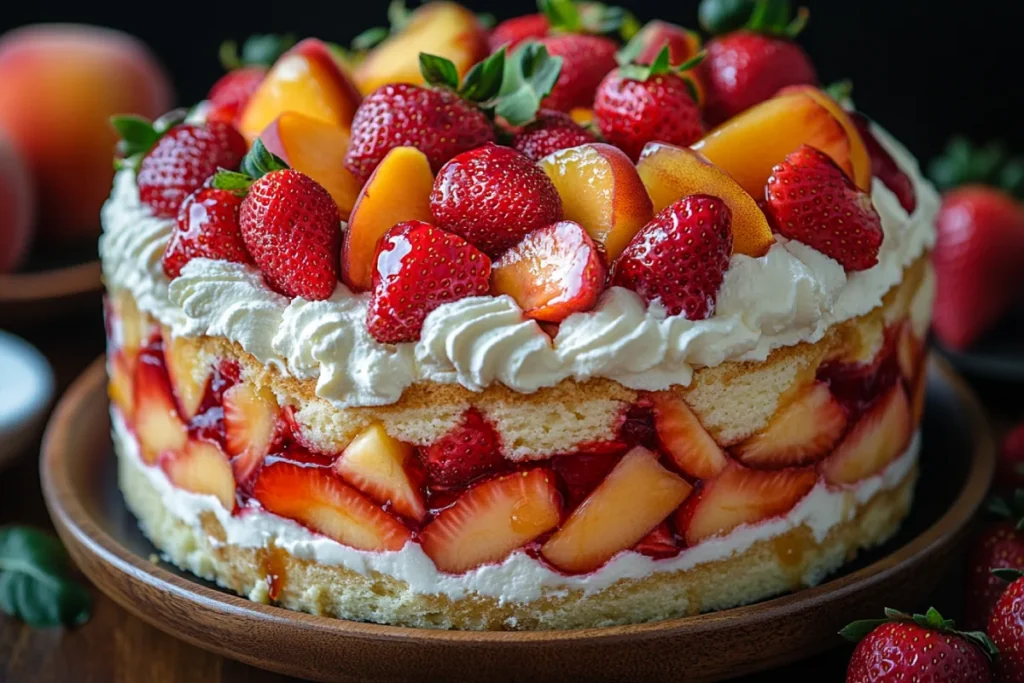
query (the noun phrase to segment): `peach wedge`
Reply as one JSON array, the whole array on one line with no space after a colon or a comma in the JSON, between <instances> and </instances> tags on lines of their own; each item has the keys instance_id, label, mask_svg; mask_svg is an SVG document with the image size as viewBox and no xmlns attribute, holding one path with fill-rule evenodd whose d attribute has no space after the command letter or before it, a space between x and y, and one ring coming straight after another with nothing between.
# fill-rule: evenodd
<instances>
[{"instance_id":1,"label":"peach wedge","mask_svg":"<svg viewBox=\"0 0 1024 683\"><path fill-rule=\"evenodd\" d=\"M734 252L754 257L763 256L775 241L766 218L753 197L728 174L694 151L661 143L649 143L642 152L637 166L637 170L651 198L656 213L682 198L694 194L709 194L720 198L728 205L732 213L732 226L734 242Z\"/></svg>"}]
</instances>

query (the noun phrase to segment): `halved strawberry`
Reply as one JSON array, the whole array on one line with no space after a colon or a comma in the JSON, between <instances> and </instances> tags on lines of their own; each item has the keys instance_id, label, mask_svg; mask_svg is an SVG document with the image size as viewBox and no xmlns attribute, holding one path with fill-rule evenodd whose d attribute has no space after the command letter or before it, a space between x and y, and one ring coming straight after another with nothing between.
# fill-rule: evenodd
<instances>
[{"instance_id":1,"label":"halved strawberry","mask_svg":"<svg viewBox=\"0 0 1024 683\"><path fill-rule=\"evenodd\" d=\"M167 451L181 452L188 440L187 427L180 417L172 395L160 348L151 346L142 350L138 358L133 394L135 402L135 429L143 460L149 464L155 464L160 456Z\"/></svg>"},{"instance_id":2,"label":"halved strawberry","mask_svg":"<svg viewBox=\"0 0 1024 683\"><path fill-rule=\"evenodd\" d=\"M609 475L571 515L562 526L541 548L542 555L555 566L566 572L583 573L597 569L619 552L633 547L671 514L689 495L692 487L680 477L664 468L658 461L655 454L641 447L636 447L622 458Z\"/></svg>"},{"instance_id":3,"label":"halved strawberry","mask_svg":"<svg viewBox=\"0 0 1024 683\"><path fill-rule=\"evenodd\" d=\"M571 511L588 496L608 475L622 457L621 449L619 452L597 453L577 453L559 456L551 459L551 466L559 476L564 485L566 509Z\"/></svg>"},{"instance_id":4,"label":"halved strawberry","mask_svg":"<svg viewBox=\"0 0 1024 683\"><path fill-rule=\"evenodd\" d=\"M661 447L683 473L696 479L712 479L728 466L728 458L721 448L703 427L697 417L687 405L682 398L670 391L651 393L655 427Z\"/></svg>"},{"instance_id":5,"label":"halved strawberry","mask_svg":"<svg viewBox=\"0 0 1024 683\"><path fill-rule=\"evenodd\" d=\"M432 444L420 449L419 455L427 473L428 479L433 485L443 487L456 487L463 486L482 476L502 468L505 464L500 438L493 428L476 409L469 409L463 416L459 424Z\"/></svg>"},{"instance_id":6,"label":"halved strawberry","mask_svg":"<svg viewBox=\"0 0 1024 683\"><path fill-rule=\"evenodd\" d=\"M633 551L659 559L675 556L679 551L679 544L667 522L662 522L635 545Z\"/></svg>"},{"instance_id":7,"label":"halved strawberry","mask_svg":"<svg viewBox=\"0 0 1024 683\"><path fill-rule=\"evenodd\" d=\"M778 469L811 464L829 453L845 432L847 424L846 411L834 397L826 384L817 382L778 411L763 430L731 449L732 453L744 465L758 469Z\"/></svg>"},{"instance_id":8,"label":"halved strawberry","mask_svg":"<svg viewBox=\"0 0 1024 683\"><path fill-rule=\"evenodd\" d=\"M280 434L279 408L273 392L267 386L257 389L250 384L238 383L224 392L223 401L225 436L225 450L231 458L232 468L239 483L244 485L249 482L260 467Z\"/></svg>"},{"instance_id":9,"label":"halved strawberry","mask_svg":"<svg viewBox=\"0 0 1024 683\"><path fill-rule=\"evenodd\" d=\"M561 500L556 487L554 474L549 469L537 468L491 479L474 487L458 498L454 505L441 512L419 535L423 549L442 572L461 573L486 563L496 563L505 559L509 554L557 526L561 515Z\"/></svg>"},{"instance_id":10,"label":"halved strawberry","mask_svg":"<svg viewBox=\"0 0 1024 683\"><path fill-rule=\"evenodd\" d=\"M856 483L881 471L905 449L912 432L911 409L903 384L898 382L870 407L835 450L822 464L822 472L829 483L842 485Z\"/></svg>"},{"instance_id":11,"label":"halved strawberry","mask_svg":"<svg viewBox=\"0 0 1024 683\"><path fill-rule=\"evenodd\" d=\"M190 440L182 452L166 452L160 456L160 465L170 480L178 487L191 492L215 496L228 511L233 510L235 506L235 482L231 467L225 454L216 444L206 441Z\"/></svg>"},{"instance_id":12,"label":"halved strawberry","mask_svg":"<svg viewBox=\"0 0 1024 683\"><path fill-rule=\"evenodd\" d=\"M493 265L491 276L491 290L494 295L506 294L514 298L527 317L550 322L560 322L573 313L588 310L594 306L604 288L606 273L603 257L586 231L579 224L569 221L561 221L534 231L502 255Z\"/></svg>"},{"instance_id":13,"label":"halved strawberry","mask_svg":"<svg viewBox=\"0 0 1024 683\"><path fill-rule=\"evenodd\" d=\"M361 432L346 448L334 464L334 472L376 501L385 506L389 505L399 514L416 521L421 521L428 515L419 489L415 486L406 470L406 463L413 454L413 447L391 437L379 423L375 423Z\"/></svg>"},{"instance_id":14,"label":"halved strawberry","mask_svg":"<svg viewBox=\"0 0 1024 683\"><path fill-rule=\"evenodd\" d=\"M174 337L168 328L164 328L163 332L165 361L173 390L177 399L182 416L186 419L190 419L196 415L202 401L213 370L210 366L200 367L197 347L181 338Z\"/></svg>"},{"instance_id":15,"label":"halved strawberry","mask_svg":"<svg viewBox=\"0 0 1024 683\"><path fill-rule=\"evenodd\" d=\"M367 551L398 551L411 539L411 532L402 524L354 489L341 481L329 469L295 464L290 462L277 461L263 467L253 487L253 495L267 511L295 521L344 545Z\"/></svg>"},{"instance_id":16,"label":"halved strawberry","mask_svg":"<svg viewBox=\"0 0 1024 683\"><path fill-rule=\"evenodd\" d=\"M817 480L817 475L813 468L805 468L770 471L751 470L733 462L717 479L706 482L678 513L676 527L682 531L689 546L693 546L712 536L724 535L744 524L753 524L788 512L813 488Z\"/></svg>"}]
</instances>

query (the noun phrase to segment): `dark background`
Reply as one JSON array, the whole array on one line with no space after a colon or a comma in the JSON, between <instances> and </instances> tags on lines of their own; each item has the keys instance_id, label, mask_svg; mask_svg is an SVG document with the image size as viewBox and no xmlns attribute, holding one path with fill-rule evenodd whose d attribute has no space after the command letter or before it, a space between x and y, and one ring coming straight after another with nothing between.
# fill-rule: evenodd
<instances>
[{"instance_id":1,"label":"dark background","mask_svg":"<svg viewBox=\"0 0 1024 683\"><path fill-rule=\"evenodd\" d=\"M1021 85L1024 9L1018 0L847 0L810 0L811 23L799 39L815 61L824 84L843 77L854 79L857 106L890 129L924 161L940 151L950 134L961 132L980 142L999 137L1015 152L1024 152L1024 98ZM6 2L0 18L0 31L26 23L49 21L86 22L111 26L134 33L152 46L171 72L182 104L197 102L220 73L216 50L224 38L243 39L252 32L293 32L300 37L311 35L344 44L368 26L386 24L386 0L344 0L332 3L286 2L136 2L83 3L65 8L45 2ZM643 21L656 16L695 28L697 0L654 1L625 2ZM535 10L533 0L491 1L463 0L465 6L503 18Z\"/></svg>"}]
</instances>

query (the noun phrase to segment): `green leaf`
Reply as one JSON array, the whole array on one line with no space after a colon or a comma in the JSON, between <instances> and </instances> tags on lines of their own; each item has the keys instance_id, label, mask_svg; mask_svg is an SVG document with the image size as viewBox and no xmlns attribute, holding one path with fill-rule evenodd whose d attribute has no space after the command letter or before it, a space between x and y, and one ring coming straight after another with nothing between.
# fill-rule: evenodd
<instances>
[{"instance_id":1,"label":"green leaf","mask_svg":"<svg viewBox=\"0 0 1024 683\"><path fill-rule=\"evenodd\" d=\"M838 632L840 636L851 642L857 643L865 637L872 631L879 626L887 622L887 619L876 619L872 620L861 620L852 622Z\"/></svg>"},{"instance_id":2,"label":"green leaf","mask_svg":"<svg viewBox=\"0 0 1024 683\"><path fill-rule=\"evenodd\" d=\"M505 70L501 90L495 108L496 113L513 126L525 125L534 119L543 99L548 96L557 82L562 66L562 57L551 57L545 47L538 42L532 41L519 47L505 63Z\"/></svg>"},{"instance_id":3,"label":"green leaf","mask_svg":"<svg viewBox=\"0 0 1024 683\"><path fill-rule=\"evenodd\" d=\"M809 20L809 10L805 7L799 7L797 14L786 26L783 31L783 35L791 39L795 39L806 27Z\"/></svg>"},{"instance_id":4,"label":"green leaf","mask_svg":"<svg viewBox=\"0 0 1024 683\"><path fill-rule=\"evenodd\" d=\"M351 43L351 48L355 51L359 52L369 50L385 40L389 35L389 29L382 27L374 27L364 31L356 36Z\"/></svg>"},{"instance_id":5,"label":"green leaf","mask_svg":"<svg viewBox=\"0 0 1024 683\"><path fill-rule=\"evenodd\" d=\"M646 36L641 33L637 33L625 46L616 53L616 60L619 66L624 66L634 63L636 59L643 50L646 44Z\"/></svg>"},{"instance_id":6,"label":"green leaf","mask_svg":"<svg viewBox=\"0 0 1024 683\"><path fill-rule=\"evenodd\" d=\"M997 657L999 653L998 647L991 641L986 633L979 631L952 631L952 632L965 638L983 651L987 658L991 661Z\"/></svg>"},{"instance_id":7,"label":"green leaf","mask_svg":"<svg viewBox=\"0 0 1024 683\"><path fill-rule=\"evenodd\" d=\"M579 11L576 4L573 0L538 0L538 9L548 18L551 29L567 33L573 33L580 32L583 27Z\"/></svg>"},{"instance_id":8,"label":"green leaf","mask_svg":"<svg viewBox=\"0 0 1024 683\"><path fill-rule=\"evenodd\" d=\"M481 27L487 30L493 29L498 24L496 16L492 13L477 13L476 18Z\"/></svg>"},{"instance_id":9,"label":"green leaf","mask_svg":"<svg viewBox=\"0 0 1024 683\"><path fill-rule=\"evenodd\" d=\"M269 67L282 55L296 43L295 35L289 34L280 35L274 34L257 34L249 37L242 46L241 58L244 65Z\"/></svg>"},{"instance_id":10,"label":"green leaf","mask_svg":"<svg viewBox=\"0 0 1024 683\"><path fill-rule=\"evenodd\" d=\"M70 562L64 549L56 538L37 529L19 526L0 528L0 610L34 627L77 626L89 619L92 602L92 596L85 587L70 578Z\"/></svg>"},{"instance_id":11,"label":"green leaf","mask_svg":"<svg viewBox=\"0 0 1024 683\"><path fill-rule=\"evenodd\" d=\"M188 110L181 108L177 108L167 112L156 119L153 123L154 130L161 136L174 127L184 122L189 114Z\"/></svg>"},{"instance_id":12,"label":"green leaf","mask_svg":"<svg viewBox=\"0 0 1024 683\"><path fill-rule=\"evenodd\" d=\"M1019 569L1005 568L994 568L989 571L997 577L1004 581L1011 583L1024 576L1024 571Z\"/></svg>"},{"instance_id":13,"label":"green leaf","mask_svg":"<svg viewBox=\"0 0 1024 683\"><path fill-rule=\"evenodd\" d=\"M688 71L697 67L704 61L707 55L706 50L702 50L679 65L672 65L672 69L678 71Z\"/></svg>"},{"instance_id":14,"label":"green leaf","mask_svg":"<svg viewBox=\"0 0 1024 683\"><path fill-rule=\"evenodd\" d=\"M790 21L791 9L791 4L789 0L756 0L753 11L745 27L750 30L772 34L778 34L782 32Z\"/></svg>"},{"instance_id":15,"label":"green leaf","mask_svg":"<svg viewBox=\"0 0 1024 683\"><path fill-rule=\"evenodd\" d=\"M581 28L587 33L594 34L612 34L620 32L623 26L632 16L627 10L621 7L606 5L594 2L589 2L579 5L578 11Z\"/></svg>"},{"instance_id":16,"label":"green leaf","mask_svg":"<svg viewBox=\"0 0 1024 683\"><path fill-rule=\"evenodd\" d=\"M457 91L459 87L459 76L457 68L452 61L439 56L421 52L419 56L420 71L428 84L443 87Z\"/></svg>"},{"instance_id":17,"label":"green leaf","mask_svg":"<svg viewBox=\"0 0 1024 683\"><path fill-rule=\"evenodd\" d=\"M159 133L155 130L153 122L143 117L135 115L118 115L110 118L110 123L127 148L148 149L152 147L160 137Z\"/></svg>"},{"instance_id":18,"label":"green leaf","mask_svg":"<svg viewBox=\"0 0 1024 683\"><path fill-rule=\"evenodd\" d=\"M220 63L225 71L231 71L240 68L243 64L239 54L237 42L233 40L226 40L221 43L218 54Z\"/></svg>"},{"instance_id":19,"label":"green leaf","mask_svg":"<svg viewBox=\"0 0 1024 683\"><path fill-rule=\"evenodd\" d=\"M941 191L968 184L983 184L1001 189L1020 199L1024 199L1024 159L1010 156L1003 142L998 140L992 141L983 146L976 146L962 136L956 136L949 141L943 154L933 160L928 167L929 175ZM1018 516L1024 516L1024 497L1018 506Z\"/></svg>"},{"instance_id":20,"label":"green leaf","mask_svg":"<svg viewBox=\"0 0 1024 683\"><path fill-rule=\"evenodd\" d=\"M241 173L247 176L252 180L258 179L271 172L290 168L283 160L270 152L258 137L249 151L243 159L241 165Z\"/></svg>"},{"instance_id":21,"label":"green leaf","mask_svg":"<svg viewBox=\"0 0 1024 683\"><path fill-rule=\"evenodd\" d=\"M239 196L244 197L254 181L252 177L244 173L235 172L224 169L220 169L213 177L212 184L213 188L229 191Z\"/></svg>"},{"instance_id":22,"label":"green leaf","mask_svg":"<svg viewBox=\"0 0 1024 683\"><path fill-rule=\"evenodd\" d=\"M853 88L853 82L849 79L844 79L831 83L823 89L831 98L840 103L846 101L852 96Z\"/></svg>"},{"instance_id":23,"label":"green leaf","mask_svg":"<svg viewBox=\"0 0 1024 683\"><path fill-rule=\"evenodd\" d=\"M404 29L411 19L412 13L406 6L404 0L392 0L388 6L387 15L391 27L391 31L397 33Z\"/></svg>"},{"instance_id":24,"label":"green leaf","mask_svg":"<svg viewBox=\"0 0 1024 683\"><path fill-rule=\"evenodd\" d=\"M982 650L990 659L998 654L998 650L985 634L980 632L966 632L956 630L954 621L946 619L932 606L925 614L916 614L912 615L890 608L885 609L886 619L878 620L868 620L853 622L838 633L844 637L856 643L873 630L884 623L897 622L912 622L923 628L959 636L967 640Z\"/></svg>"},{"instance_id":25,"label":"green leaf","mask_svg":"<svg viewBox=\"0 0 1024 683\"><path fill-rule=\"evenodd\" d=\"M988 500L986 505L988 512L994 516L1005 519L1011 519L1014 515L1012 510L1006 499L998 496L994 496Z\"/></svg>"},{"instance_id":26,"label":"green leaf","mask_svg":"<svg viewBox=\"0 0 1024 683\"><path fill-rule=\"evenodd\" d=\"M506 56L506 49L503 47L496 52L472 67L463 80L459 93L464 98L471 101L480 103L490 101L499 94L504 77Z\"/></svg>"},{"instance_id":27,"label":"green leaf","mask_svg":"<svg viewBox=\"0 0 1024 683\"><path fill-rule=\"evenodd\" d=\"M702 0L698 9L698 21L707 32L713 35L718 35L730 32L743 27L749 20L754 9L755 0Z\"/></svg>"}]
</instances>

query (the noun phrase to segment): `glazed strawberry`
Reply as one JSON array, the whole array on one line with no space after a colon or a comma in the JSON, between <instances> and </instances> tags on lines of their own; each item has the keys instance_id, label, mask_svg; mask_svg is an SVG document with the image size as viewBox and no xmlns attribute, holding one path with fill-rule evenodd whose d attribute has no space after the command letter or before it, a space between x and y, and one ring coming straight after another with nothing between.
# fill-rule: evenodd
<instances>
[{"instance_id":1,"label":"glazed strawberry","mask_svg":"<svg viewBox=\"0 0 1024 683\"><path fill-rule=\"evenodd\" d=\"M178 277L183 266L194 258L218 259L240 263L253 263L246 248L239 228L239 208L242 200L235 193L208 187L197 190L186 199L178 212L176 228L162 256L162 264L165 275L171 279Z\"/></svg>"},{"instance_id":2,"label":"glazed strawberry","mask_svg":"<svg viewBox=\"0 0 1024 683\"><path fill-rule=\"evenodd\" d=\"M912 214L916 208L917 202L913 183L907 174L901 169L888 151L880 144L871 128L871 121L858 112L848 112L863 140L870 156L873 176L878 178L895 194L904 210Z\"/></svg>"},{"instance_id":3,"label":"glazed strawberry","mask_svg":"<svg viewBox=\"0 0 1024 683\"><path fill-rule=\"evenodd\" d=\"M1021 570L1006 570L998 573L1001 578L1012 582L1003 593L996 605L987 626L987 632L1000 652L995 665L996 679L997 683L1024 683L1024 579Z\"/></svg>"},{"instance_id":4,"label":"glazed strawberry","mask_svg":"<svg viewBox=\"0 0 1024 683\"><path fill-rule=\"evenodd\" d=\"M1021 423L1011 430L1009 434L1004 438L1000 452L1000 457L997 465L996 486L1000 489L1013 491L1019 488L1024 488L1024 423Z\"/></svg>"},{"instance_id":5,"label":"glazed strawberry","mask_svg":"<svg viewBox=\"0 0 1024 683\"><path fill-rule=\"evenodd\" d=\"M486 255L460 237L420 221L410 221L393 226L381 238L374 258L373 285L367 319L370 334L381 343L415 342L419 339L424 321L429 313L442 304L488 293L491 263Z\"/></svg>"},{"instance_id":6,"label":"glazed strawberry","mask_svg":"<svg viewBox=\"0 0 1024 683\"><path fill-rule=\"evenodd\" d=\"M709 318L714 312L716 299L732 254L731 211L721 199L707 195L692 195L669 205L639 231L613 265L612 283L634 291L650 304L658 300L670 316L684 314L689 321Z\"/></svg>"},{"instance_id":7,"label":"glazed strawberry","mask_svg":"<svg viewBox=\"0 0 1024 683\"><path fill-rule=\"evenodd\" d=\"M550 55L563 58L562 67L557 83L551 93L542 103L542 107L567 112L574 108L590 108L593 103L596 89L604 77L617 66L615 58L618 47L614 41L604 37L574 34L544 37L538 42L545 47Z\"/></svg>"},{"instance_id":8,"label":"glazed strawberry","mask_svg":"<svg viewBox=\"0 0 1024 683\"><path fill-rule=\"evenodd\" d=\"M697 417L681 397L670 390L650 394L655 429L662 451L667 455L681 472L694 479L710 480L715 478L727 467L729 460L721 448L704 428Z\"/></svg>"},{"instance_id":9,"label":"glazed strawberry","mask_svg":"<svg viewBox=\"0 0 1024 683\"><path fill-rule=\"evenodd\" d=\"M531 160L538 161L554 152L597 141L597 137L589 130L578 124L567 113L550 110L541 110L534 122L528 125L515 135L512 146Z\"/></svg>"},{"instance_id":10,"label":"glazed strawberry","mask_svg":"<svg viewBox=\"0 0 1024 683\"><path fill-rule=\"evenodd\" d=\"M965 625L973 629L984 629L992 609L1006 587L1006 583L991 573L991 569L1024 568L1024 533L1017 528L1024 519L1024 490L1018 490L1013 496L1006 498L994 498L989 505L990 512L999 520L990 524L979 534L968 556L965 596Z\"/></svg>"},{"instance_id":11,"label":"glazed strawberry","mask_svg":"<svg viewBox=\"0 0 1024 683\"><path fill-rule=\"evenodd\" d=\"M233 124L249 99L263 81L267 71L266 67L258 66L248 66L231 71L220 78L213 86L207 96L210 106L206 116L206 121L220 121Z\"/></svg>"},{"instance_id":12,"label":"glazed strawberry","mask_svg":"<svg viewBox=\"0 0 1024 683\"><path fill-rule=\"evenodd\" d=\"M426 470L429 482L436 487L458 487L463 486L482 476L501 469L505 464L500 439L494 429L476 409L470 409L463 416L459 424L431 445L420 449L420 458Z\"/></svg>"},{"instance_id":13,"label":"glazed strawberry","mask_svg":"<svg viewBox=\"0 0 1024 683\"><path fill-rule=\"evenodd\" d=\"M465 239L492 257L499 255L534 230L562 219L562 204L559 194L548 176L532 161L511 148L489 144L454 157L438 172L430 199L431 210L438 226Z\"/></svg>"},{"instance_id":14,"label":"glazed strawberry","mask_svg":"<svg viewBox=\"0 0 1024 683\"><path fill-rule=\"evenodd\" d=\"M542 38L548 35L550 28L550 22L544 14L537 13L516 17L500 22L492 31L488 39L492 53L504 46L510 51L526 40Z\"/></svg>"},{"instance_id":15,"label":"glazed strawberry","mask_svg":"<svg viewBox=\"0 0 1024 683\"><path fill-rule=\"evenodd\" d=\"M677 71L685 71L699 62L695 59L675 67L669 64L669 48L665 46L650 66L626 65L609 73L600 84L594 102L594 112L600 131L606 141L622 149L635 163L647 143L656 141L685 147L700 139L704 132L700 110L695 101L692 86Z\"/></svg>"},{"instance_id":16,"label":"glazed strawberry","mask_svg":"<svg viewBox=\"0 0 1024 683\"><path fill-rule=\"evenodd\" d=\"M846 638L858 643L847 669L846 683L896 683L900 681L928 681L934 683L989 683L993 680L991 660L996 655L996 648L984 633L956 631L954 622L944 619L933 607L924 615L910 615L889 609L885 609L886 619L854 622L839 632Z\"/></svg>"},{"instance_id":17,"label":"glazed strawberry","mask_svg":"<svg viewBox=\"0 0 1024 683\"><path fill-rule=\"evenodd\" d=\"M811 146L803 145L774 168L766 186L766 211L773 221L775 231L790 239L797 240L836 260L848 271L866 270L877 263L879 250L884 237L879 216L868 194L859 190L829 156Z\"/></svg>"}]
</instances>

